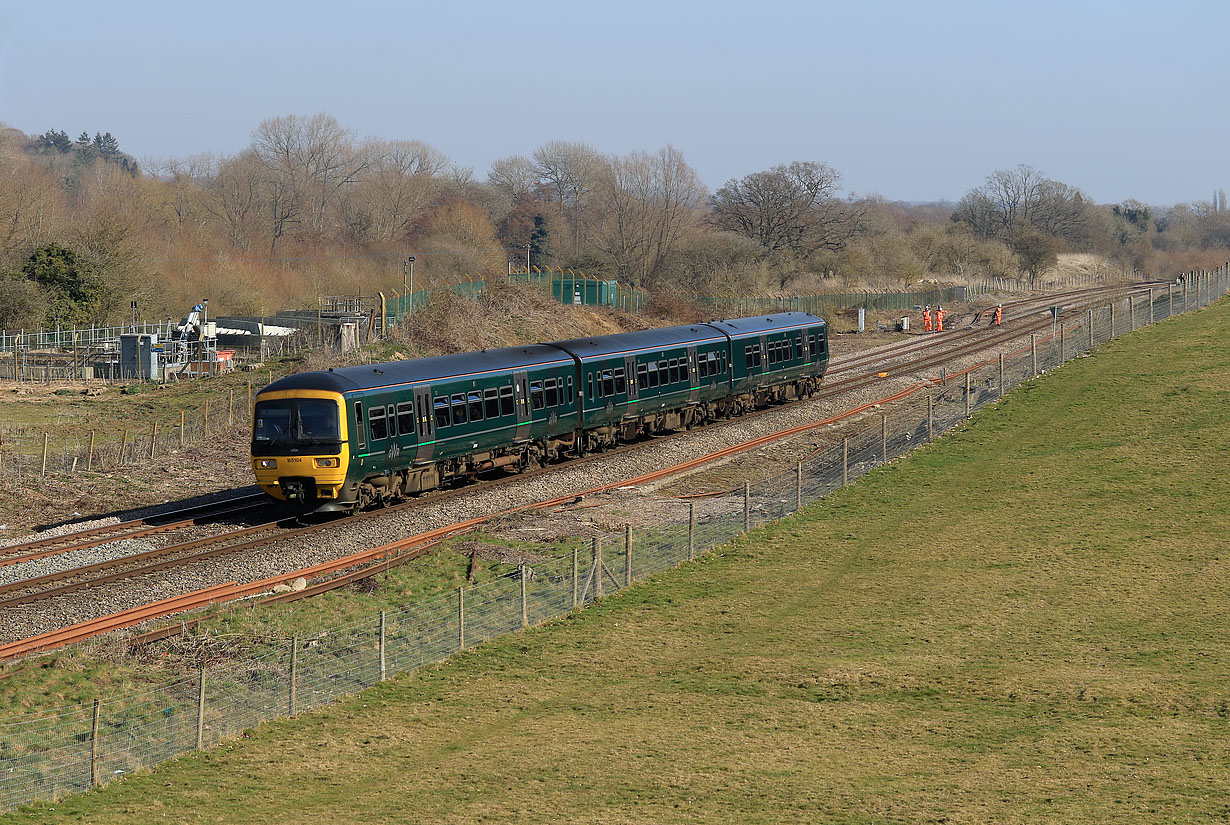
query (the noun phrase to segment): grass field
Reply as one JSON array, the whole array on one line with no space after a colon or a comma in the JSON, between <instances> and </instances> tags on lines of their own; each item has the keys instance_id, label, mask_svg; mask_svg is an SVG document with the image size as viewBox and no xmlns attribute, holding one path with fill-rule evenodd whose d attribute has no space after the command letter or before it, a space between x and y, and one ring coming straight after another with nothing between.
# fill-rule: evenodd
<instances>
[{"instance_id":1,"label":"grass field","mask_svg":"<svg viewBox=\"0 0 1230 825\"><path fill-rule=\"evenodd\" d=\"M1230 475L1230 302L1135 334L1014 393L968 426L796 516L575 615L457 656L444 666L399 678L329 710L262 726L244 739L94 792L0 818L0 822L193 823L593 822L698 823L821 822L1202 822L1230 820L1230 650L1225 603L1230 584L1230 540L1226 536Z\"/></svg>"}]
</instances>

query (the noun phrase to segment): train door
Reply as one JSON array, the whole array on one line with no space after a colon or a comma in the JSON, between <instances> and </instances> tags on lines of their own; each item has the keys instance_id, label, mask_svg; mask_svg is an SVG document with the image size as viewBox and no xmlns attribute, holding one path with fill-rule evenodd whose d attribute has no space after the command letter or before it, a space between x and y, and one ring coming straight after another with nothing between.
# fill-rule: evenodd
<instances>
[{"instance_id":1,"label":"train door","mask_svg":"<svg viewBox=\"0 0 1230 825\"><path fill-rule=\"evenodd\" d=\"M637 382L637 369L636 356L627 354L624 358L624 366L626 378L627 392L627 402L630 404L639 399L639 390Z\"/></svg>"},{"instance_id":2,"label":"train door","mask_svg":"<svg viewBox=\"0 0 1230 825\"><path fill-rule=\"evenodd\" d=\"M761 365L760 374L767 374L770 370L770 363L768 345L768 335L761 335L759 338L761 361Z\"/></svg>"},{"instance_id":3,"label":"train door","mask_svg":"<svg viewBox=\"0 0 1230 825\"><path fill-rule=\"evenodd\" d=\"M417 449L415 453L415 462L431 461L435 440L434 425L434 412L432 408L431 387L426 385L414 387L413 392L414 411L416 423Z\"/></svg>"},{"instance_id":4,"label":"train door","mask_svg":"<svg viewBox=\"0 0 1230 825\"><path fill-rule=\"evenodd\" d=\"M519 441L529 439L531 435L532 412L529 398L528 371L516 371L514 375L514 397L516 420L515 440Z\"/></svg>"},{"instance_id":5,"label":"train door","mask_svg":"<svg viewBox=\"0 0 1230 825\"><path fill-rule=\"evenodd\" d=\"M698 357L697 348L694 344L688 347L688 372L689 402L694 402L698 401L700 392L700 383L698 365Z\"/></svg>"}]
</instances>

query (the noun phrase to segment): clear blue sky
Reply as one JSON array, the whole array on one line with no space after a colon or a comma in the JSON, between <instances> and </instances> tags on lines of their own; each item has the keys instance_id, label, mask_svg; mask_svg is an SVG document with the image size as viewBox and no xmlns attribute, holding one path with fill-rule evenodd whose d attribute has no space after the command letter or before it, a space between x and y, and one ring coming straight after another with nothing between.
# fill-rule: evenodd
<instances>
[{"instance_id":1,"label":"clear blue sky","mask_svg":"<svg viewBox=\"0 0 1230 825\"><path fill-rule=\"evenodd\" d=\"M905 200L957 199L996 169L1027 163L1105 203L1132 197L1156 204L1209 199L1216 187L1230 188L1226 70L1230 4L1217 0L1042 2L712 0L708 2L410 2L80 2L43 3L0 0L0 120L27 133L110 131L138 159L233 153L245 147L260 120L274 115L328 113L361 136L425 140L484 179L490 161L558 139L584 141L609 154L674 144L712 189L733 177L794 160L825 161L839 170L849 191Z\"/></svg>"}]
</instances>

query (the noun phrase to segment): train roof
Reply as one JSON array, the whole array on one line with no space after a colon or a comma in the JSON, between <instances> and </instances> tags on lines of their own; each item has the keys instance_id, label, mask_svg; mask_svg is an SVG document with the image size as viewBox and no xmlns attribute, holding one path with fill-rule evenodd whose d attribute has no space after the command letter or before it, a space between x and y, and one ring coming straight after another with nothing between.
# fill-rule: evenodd
<instances>
[{"instance_id":1,"label":"train roof","mask_svg":"<svg viewBox=\"0 0 1230 825\"><path fill-rule=\"evenodd\" d=\"M726 335L703 323L620 333L552 342L552 345L584 359L650 350L657 350L684 345L692 345L715 340L726 341Z\"/></svg>"},{"instance_id":2,"label":"train roof","mask_svg":"<svg viewBox=\"0 0 1230 825\"><path fill-rule=\"evenodd\" d=\"M720 320L709 322L710 325L734 337L741 337L763 334L806 326L825 325L823 319L809 313L798 311L791 311L750 317Z\"/></svg>"},{"instance_id":3,"label":"train roof","mask_svg":"<svg viewBox=\"0 0 1230 825\"><path fill-rule=\"evenodd\" d=\"M430 382L442 379L522 369L556 363L572 363L572 358L557 347L541 344L503 348L375 364L301 373L277 380L261 391L301 390L306 389L334 391L340 393Z\"/></svg>"}]
</instances>

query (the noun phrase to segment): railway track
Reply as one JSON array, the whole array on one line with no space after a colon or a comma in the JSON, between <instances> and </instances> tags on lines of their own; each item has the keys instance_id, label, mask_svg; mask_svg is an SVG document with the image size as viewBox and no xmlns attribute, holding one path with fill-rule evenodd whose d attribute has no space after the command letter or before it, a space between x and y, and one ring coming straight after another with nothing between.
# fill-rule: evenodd
<instances>
[{"instance_id":1,"label":"railway track","mask_svg":"<svg viewBox=\"0 0 1230 825\"><path fill-rule=\"evenodd\" d=\"M193 564L205 564L221 556L333 529L334 522L282 529L274 521L215 536L172 545L136 555L0 587L0 596L13 593L0 601L0 610L63 596L126 579L131 579ZM993 330L970 326L951 332L903 342L832 362L829 375L866 368L865 372L827 383L815 397L830 397L883 380L882 372L908 366L912 373L1050 327L1050 313L1039 319ZM576 493L452 524L310 568L293 571L245 585L234 583L204 588L195 593L164 600L165 612L178 612L221 600L250 596L297 577L331 575L349 567L368 565L381 559L405 561L407 554L499 515L532 507L558 506L576 497ZM126 611L79 625L82 636L75 636L64 629L0 646L0 658L13 657L48 646L57 646L148 619L149 604L140 606L137 613ZM427 505L437 505L495 485L522 481L556 471L556 464L485 480L481 487L461 486L347 518L343 523L349 524ZM642 476L582 491L581 495L661 478L745 449L832 423L840 417L787 430ZM1020 320L1039 313L1030 304L1049 306L1058 298L1074 302L1073 309L1107 299L1107 290L1084 290L1041 300L1017 302L1008 318ZM569 467L643 449L654 440L629 444L566 463ZM781 408L772 406L737 418L743 423ZM174 529L167 525L139 526L139 522L125 522L136 531ZM726 420L695 428L692 432L730 425ZM181 525L214 513L170 522ZM905 393L895 393L875 403L888 403ZM74 535L78 542L94 541L95 536ZM328 589L328 582L308 590ZM185 515L182 510L165 516Z\"/></svg>"},{"instance_id":2,"label":"railway track","mask_svg":"<svg viewBox=\"0 0 1230 825\"><path fill-rule=\"evenodd\" d=\"M268 506L268 498L262 492L246 494L220 501L186 507L151 516L6 546L0 549L0 566L41 558L71 550L87 548L122 539L140 538L218 520L228 516Z\"/></svg>"}]
</instances>

